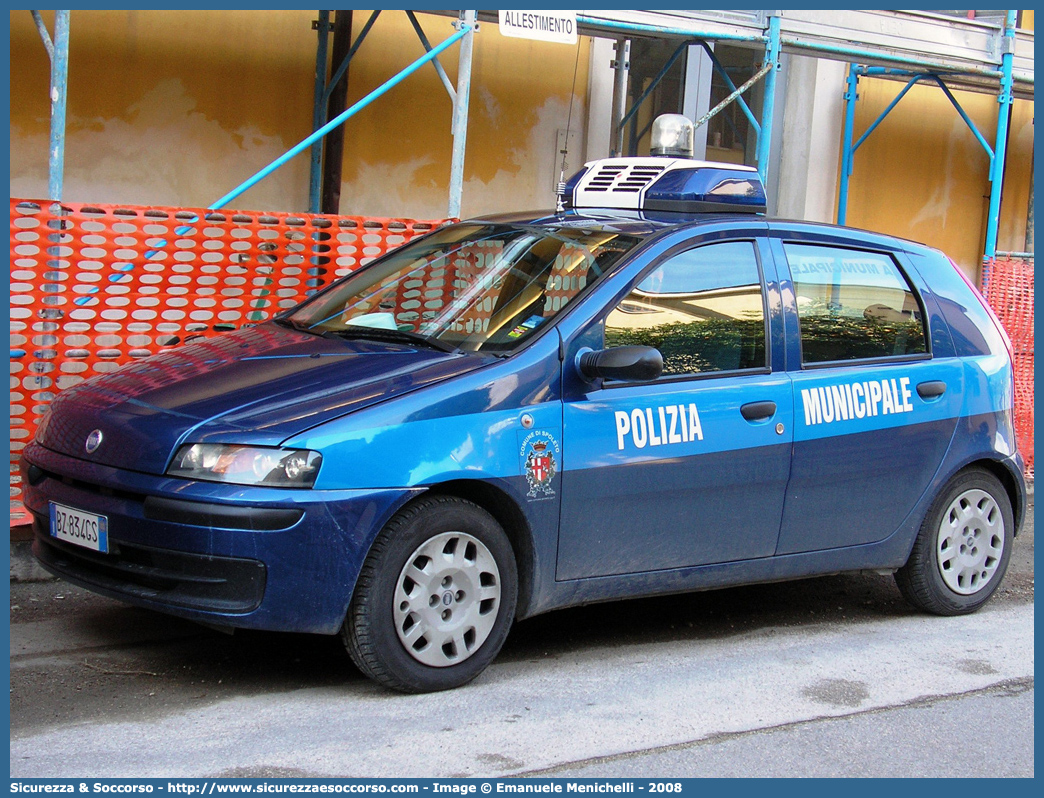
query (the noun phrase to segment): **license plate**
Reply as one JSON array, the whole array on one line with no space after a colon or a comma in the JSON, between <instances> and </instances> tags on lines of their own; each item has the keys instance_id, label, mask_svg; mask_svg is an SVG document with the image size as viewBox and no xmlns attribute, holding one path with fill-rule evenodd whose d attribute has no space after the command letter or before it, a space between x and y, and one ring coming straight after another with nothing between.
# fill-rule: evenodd
<instances>
[{"instance_id":1,"label":"license plate","mask_svg":"<svg viewBox=\"0 0 1044 798\"><path fill-rule=\"evenodd\" d=\"M73 544L104 553L108 551L107 530L107 517L82 511L51 502L49 506L50 518L50 532L53 537Z\"/></svg>"}]
</instances>

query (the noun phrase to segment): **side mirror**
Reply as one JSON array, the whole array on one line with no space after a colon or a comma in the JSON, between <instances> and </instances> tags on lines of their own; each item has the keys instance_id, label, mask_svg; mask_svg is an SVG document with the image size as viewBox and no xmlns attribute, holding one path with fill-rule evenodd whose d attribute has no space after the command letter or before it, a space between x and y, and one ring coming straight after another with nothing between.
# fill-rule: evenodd
<instances>
[{"instance_id":1,"label":"side mirror","mask_svg":"<svg viewBox=\"0 0 1044 798\"><path fill-rule=\"evenodd\" d=\"M632 381L648 381L657 379L662 374L663 362L661 353L656 348L645 346L623 346L595 351L582 349L577 358L577 367L581 375L589 381L598 378L614 379Z\"/></svg>"}]
</instances>

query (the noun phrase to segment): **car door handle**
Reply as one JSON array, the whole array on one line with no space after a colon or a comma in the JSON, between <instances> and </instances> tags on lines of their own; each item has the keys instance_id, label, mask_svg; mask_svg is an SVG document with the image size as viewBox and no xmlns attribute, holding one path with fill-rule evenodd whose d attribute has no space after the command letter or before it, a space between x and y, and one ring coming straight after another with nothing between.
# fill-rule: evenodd
<instances>
[{"instance_id":1,"label":"car door handle","mask_svg":"<svg viewBox=\"0 0 1044 798\"><path fill-rule=\"evenodd\" d=\"M947 387L945 382L936 380L919 383L916 388L917 392L921 398L925 400L937 398L943 395Z\"/></svg>"},{"instance_id":2,"label":"car door handle","mask_svg":"<svg viewBox=\"0 0 1044 798\"><path fill-rule=\"evenodd\" d=\"M744 418L748 421L758 421L770 418L776 412L776 403L772 401L759 401L745 404L741 406L740 411Z\"/></svg>"}]
</instances>

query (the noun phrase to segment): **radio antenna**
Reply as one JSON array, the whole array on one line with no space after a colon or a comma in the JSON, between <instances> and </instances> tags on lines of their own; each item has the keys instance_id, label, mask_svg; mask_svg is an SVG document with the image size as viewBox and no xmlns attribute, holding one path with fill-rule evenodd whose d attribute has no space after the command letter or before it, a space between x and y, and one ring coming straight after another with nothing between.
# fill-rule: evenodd
<instances>
[{"instance_id":1,"label":"radio antenna","mask_svg":"<svg viewBox=\"0 0 1044 798\"><path fill-rule=\"evenodd\" d=\"M569 146L569 138L571 127L571 121L573 105L575 94L575 86L577 75L580 50L580 41L578 36L575 64L570 93L566 132L561 152L560 178L558 182L558 190L556 191L558 211L564 210L563 201L563 195L565 182L564 175Z\"/></svg>"}]
</instances>

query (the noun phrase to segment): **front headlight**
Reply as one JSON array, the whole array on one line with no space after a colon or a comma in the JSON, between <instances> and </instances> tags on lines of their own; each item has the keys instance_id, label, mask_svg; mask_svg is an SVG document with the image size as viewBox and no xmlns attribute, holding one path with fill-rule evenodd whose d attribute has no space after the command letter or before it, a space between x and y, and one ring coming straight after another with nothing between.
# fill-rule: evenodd
<instances>
[{"instance_id":1,"label":"front headlight","mask_svg":"<svg viewBox=\"0 0 1044 798\"><path fill-rule=\"evenodd\" d=\"M207 481L217 481L237 484L282 487L309 488L314 484L322 459L318 452L227 444L190 444L181 447L167 471L167 475Z\"/></svg>"}]
</instances>

